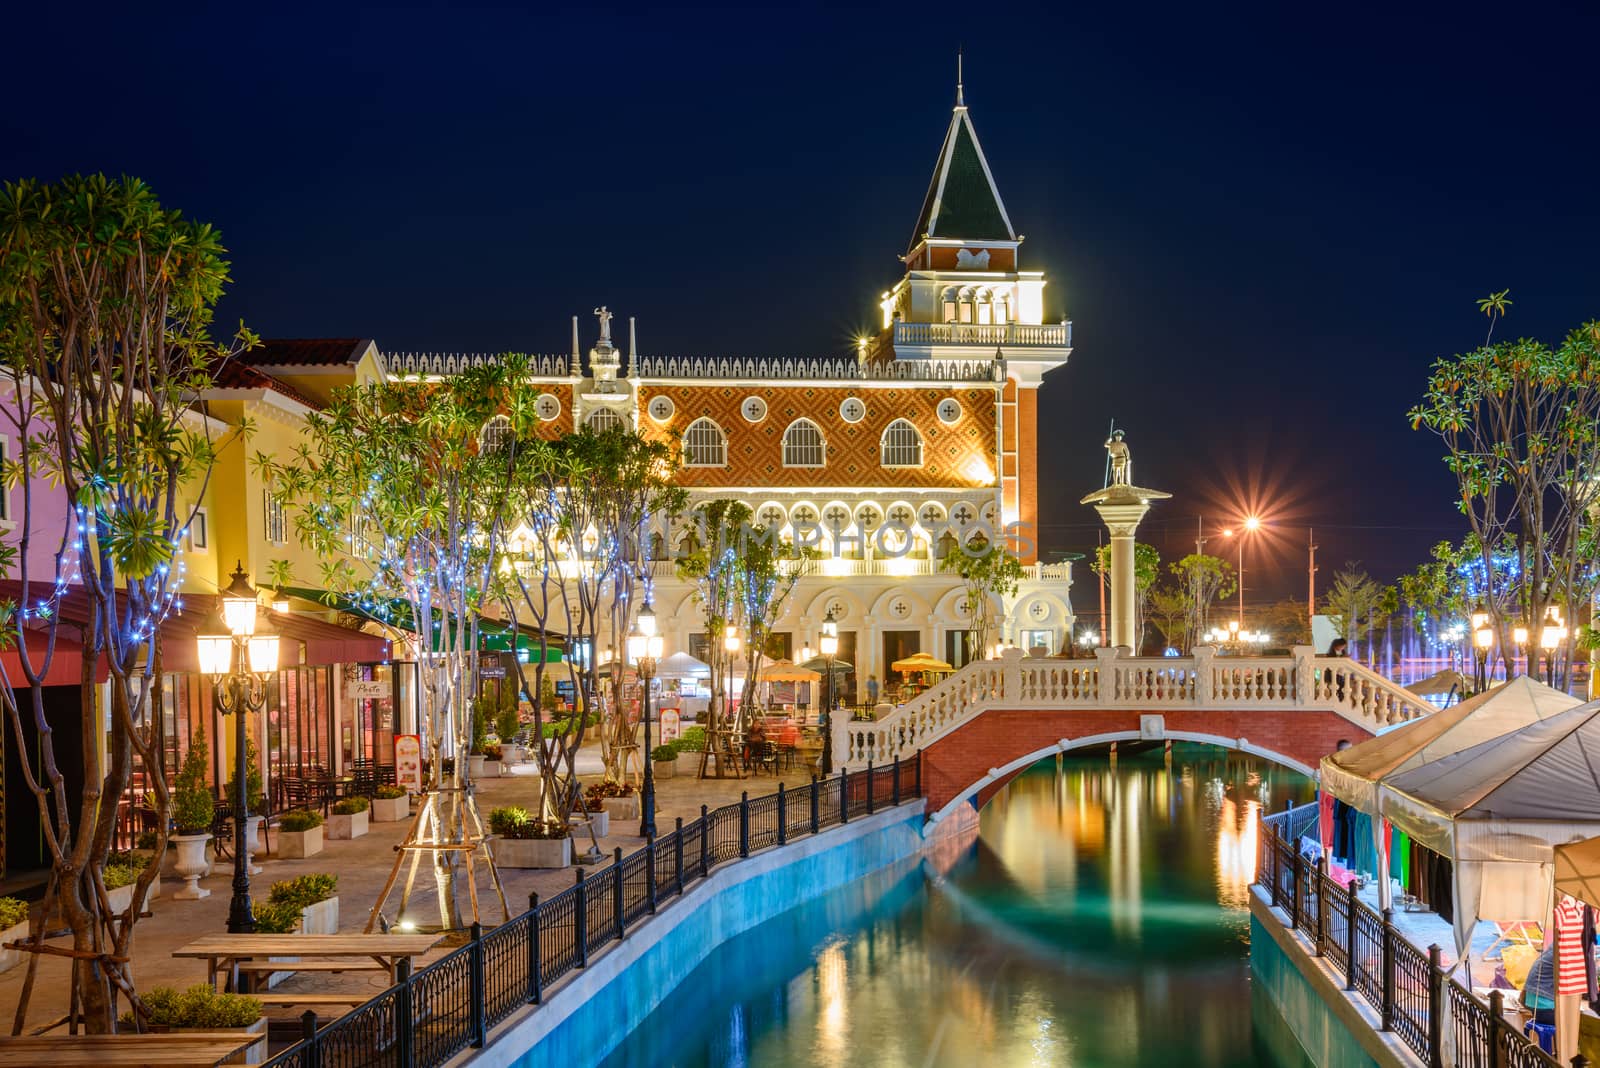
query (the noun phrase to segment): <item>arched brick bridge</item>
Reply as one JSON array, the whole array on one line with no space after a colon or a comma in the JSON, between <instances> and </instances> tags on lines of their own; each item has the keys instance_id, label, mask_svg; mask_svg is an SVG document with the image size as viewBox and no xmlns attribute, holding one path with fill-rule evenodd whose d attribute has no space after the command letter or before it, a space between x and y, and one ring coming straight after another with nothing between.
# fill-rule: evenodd
<instances>
[{"instance_id":1,"label":"arched brick bridge","mask_svg":"<svg viewBox=\"0 0 1600 1068\"><path fill-rule=\"evenodd\" d=\"M1256 754L1311 775L1342 738L1357 742L1384 727L1432 711L1424 701L1352 660L1317 658L1309 646L1280 657L1231 657L1204 646L1188 657L1132 658L1119 649L1099 649L1095 660L1030 659L1011 649L999 659L975 662L875 722L838 723L833 732L833 766L853 770L922 752L922 785L930 818L936 822L971 797L982 804L1011 777L1039 759L1059 751L1122 740L1186 740L1207 742Z\"/></svg>"}]
</instances>

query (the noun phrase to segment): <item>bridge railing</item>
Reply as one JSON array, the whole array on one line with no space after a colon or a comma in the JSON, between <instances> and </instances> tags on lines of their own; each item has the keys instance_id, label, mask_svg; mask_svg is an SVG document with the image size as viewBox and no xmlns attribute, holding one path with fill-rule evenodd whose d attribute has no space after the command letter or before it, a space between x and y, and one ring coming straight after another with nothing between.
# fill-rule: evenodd
<instances>
[{"instance_id":1,"label":"bridge railing","mask_svg":"<svg viewBox=\"0 0 1600 1068\"><path fill-rule=\"evenodd\" d=\"M1318 710L1334 712L1371 731L1433 711L1426 702L1355 661L1343 658L1318 658L1310 647L1298 647L1288 656L1235 657L1218 655L1214 648L1200 647L1189 657L1133 658L1116 649L1099 649L1094 661L1023 657L1021 650L1011 650L998 659L975 661L878 720L836 724L833 736L835 766L863 767L869 760L880 763L911 755L991 708L1042 710Z\"/></svg>"},{"instance_id":2,"label":"bridge railing","mask_svg":"<svg viewBox=\"0 0 1600 1068\"><path fill-rule=\"evenodd\" d=\"M1377 1013L1379 1030L1395 1034L1423 1065L1443 1065L1446 1046L1454 1041L1454 1064L1476 1068L1562 1068L1561 1063L1524 1037L1505 1015L1501 990L1491 991L1487 1004L1449 976L1439 945L1422 950L1399 934L1392 921L1392 910L1377 911L1360 900L1357 891L1333 878L1324 861L1312 862L1270 819L1264 819L1258 837L1257 883L1274 909L1283 911L1270 917L1292 935L1302 935L1312 956L1325 959L1351 999L1362 999ZM1588 1062L1581 1054L1572 1060L1573 1068L1585 1068ZM1449 1041L1444 1033L1446 1025L1453 1027Z\"/></svg>"}]
</instances>

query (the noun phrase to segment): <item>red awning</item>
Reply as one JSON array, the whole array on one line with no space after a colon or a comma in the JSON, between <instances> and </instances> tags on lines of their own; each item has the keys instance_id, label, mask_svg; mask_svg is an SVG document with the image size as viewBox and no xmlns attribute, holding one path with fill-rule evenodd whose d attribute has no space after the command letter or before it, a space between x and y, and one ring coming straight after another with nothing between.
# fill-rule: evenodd
<instances>
[{"instance_id":1,"label":"red awning","mask_svg":"<svg viewBox=\"0 0 1600 1068\"><path fill-rule=\"evenodd\" d=\"M308 616L270 611L264 617L280 634L280 664L284 667L383 662L392 658L389 640ZM182 610L173 610L160 625L162 669L167 672L198 672L197 632L218 600L214 594L184 594ZM50 667L50 683L75 684L79 682L80 647L66 637L76 629L68 626L58 635L56 656ZM90 596L81 586L70 587L54 607L61 621L78 625L90 619ZM14 686L22 680L19 656L13 651L2 654ZM20 600L21 585L12 579L0 581L0 599ZM38 633L38 650L43 650L43 633ZM102 681L106 674L103 665L96 677ZM35 649L34 637L29 637L30 652Z\"/></svg>"},{"instance_id":2,"label":"red awning","mask_svg":"<svg viewBox=\"0 0 1600 1068\"><path fill-rule=\"evenodd\" d=\"M75 686L81 683L81 645L67 636L67 630L57 635L54 651L42 681L44 686L71 685ZM12 687L20 689L27 685L19 652L13 647L0 652L0 662ZM27 636L27 646L31 665L36 671L45 666L45 656L47 649L47 637L44 633L30 632ZM103 682L109 673L103 659L96 672L95 682Z\"/></svg>"}]
</instances>

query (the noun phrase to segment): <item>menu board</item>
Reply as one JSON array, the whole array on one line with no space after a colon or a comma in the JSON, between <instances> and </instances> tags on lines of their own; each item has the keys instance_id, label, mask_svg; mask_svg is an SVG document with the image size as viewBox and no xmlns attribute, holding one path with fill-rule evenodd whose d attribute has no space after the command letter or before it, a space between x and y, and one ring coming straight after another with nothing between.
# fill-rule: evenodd
<instances>
[{"instance_id":1,"label":"menu board","mask_svg":"<svg viewBox=\"0 0 1600 1068\"><path fill-rule=\"evenodd\" d=\"M396 785L413 793L421 793L423 789L422 764L420 735L412 734L399 734L394 736L394 746L396 777Z\"/></svg>"}]
</instances>

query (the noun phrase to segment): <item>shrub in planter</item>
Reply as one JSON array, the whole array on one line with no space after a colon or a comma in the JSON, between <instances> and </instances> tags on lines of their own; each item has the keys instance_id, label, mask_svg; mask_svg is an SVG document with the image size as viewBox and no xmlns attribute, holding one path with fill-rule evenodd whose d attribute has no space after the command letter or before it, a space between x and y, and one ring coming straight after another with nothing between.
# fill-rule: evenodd
<instances>
[{"instance_id":1,"label":"shrub in planter","mask_svg":"<svg viewBox=\"0 0 1600 1068\"><path fill-rule=\"evenodd\" d=\"M29 930L29 903L14 897L0 897L0 943L19 941L27 937ZM22 963L25 955L20 951L0 947L0 973Z\"/></svg>"},{"instance_id":2,"label":"shrub in planter","mask_svg":"<svg viewBox=\"0 0 1600 1068\"><path fill-rule=\"evenodd\" d=\"M109 855L102 872L102 879L106 889L108 902L112 912L119 914L130 906L135 886L148 862L148 857L125 852L114 852ZM140 905L139 912L148 911L149 900L159 895L159 875L147 889L145 900Z\"/></svg>"},{"instance_id":3,"label":"shrub in planter","mask_svg":"<svg viewBox=\"0 0 1600 1068\"><path fill-rule=\"evenodd\" d=\"M622 820L639 818L639 800L630 782L599 782L588 787L585 792L585 807L591 810L602 809L609 817Z\"/></svg>"},{"instance_id":4,"label":"shrub in planter","mask_svg":"<svg viewBox=\"0 0 1600 1068\"><path fill-rule=\"evenodd\" d=\"M323 842L322 817L319 813L305 808L286 812L279 818L278 857L286 859L300 859L316 855L322 851Z\"/></svg>"},{"instance_id":5,"label":"shrub in planter","mask_svg":"<svg viewBox=\"0 0 1600 1068\"><path fill-rule=\"evenodd\" d=\"M205 778L208 753L203 727L195 733L178 774L172 800L172 812L176 833L173 839L177 846L178 856L176 872L185 879L185 886L173 895L178 899L195 900L210 896L210 890L199 887L199 879L210 871L205 855L205 847L214 817L214 802Z\"/></svg>"},{"instance_id":6,"label":"shrub in planter","mask_svg":"<svg viewBox=\"0 0 1600 1068\"><path fill-rule=\"evenodd\" d=\"M653 765L652 774L657 778L665 778L672 777L675 773L677 751L671 743L656 746L651 753L651 758Z\"/></svg>"},{"instance_id":7,"label":"shrub in planter","mask_svg":"<svg viewBox=\"0 0 1600 1068\"><path fill-rule=\"evenodd\" d=\"M209 984L200 984L181 992L171 987L154 987L142 994L141 1001L148 1015L150 1030L161 1032L206 1031L236 1031L248 1034L265 1032L266 1024L261 1004L253 998L238 994L216 993ZM265 1059L266 1041L254 1042L239 1058L238 1063L259 1064ZM137 1027L132 1012L124 1014L119 1023L119 1030L132 1031Z\"/></svg>"},{"instance_id":8,"label":"shrub in planter","mask_svg":"<svg viewBox=\"0 0 1600 1068\"><path fill-rule=\"evenodd\" d=\"M337 895L338 876L328 873L312 873L273 883L265 901L257 905L254 911L258 933L302 933L310 935L337 934L339 929L339 899ZM283 971L270 973L266 981L268 988L272 987L294 974L291 967ZM293 964L299 958L289 956L269 958L275 963Z\"/></svg>"},{"instance_id":9,"label":"shrub in planter","mask_svg":"<svg viewBox=\"0 0 1600 1068\"><path fill-rule=\"evenodd\" d=\"M350 840L367 834L369 802L365 797L350 797L339 800L332 808L332 814L327 825L327 837L332 840Z\"/></svg>"},{"instance_id":10,"label":"shrub in planter","mask_svg":"<svg viewBox=\"0 0 1600 1068\"><path fill-rule=\"evenodd\" d=\"M370 818L377 822L389 822L403 820L409 815L409 796L405 789L392 785L377 786L371 806Z\"/></svg>"},{"instance_id":11,"label":"shrub in planter","mask_svg":"<svg viewBox=\"0 0 1600 1068\"><path fill-rule=\"evenodd\" d=\"M489 816L490 831L496 836L492 846L496 864L503 867L518 868L557 868L569 866L571 860L571 842L566 826L558 821L545 822L534 818L521 807L503 807L492 810Z\"/></svg>"},{"instance_id":12,"label":"shrub in planter","mask_svg":"<svg viewBox=\"0 0 1600 1068\"><path fill-rule=\"evenodd\" d=\"M502 772L503 747L499 742L485 744L482 748L482 760L481 767L474 772L489 777L498 777Z\"/></svg>"}]
</instances>

